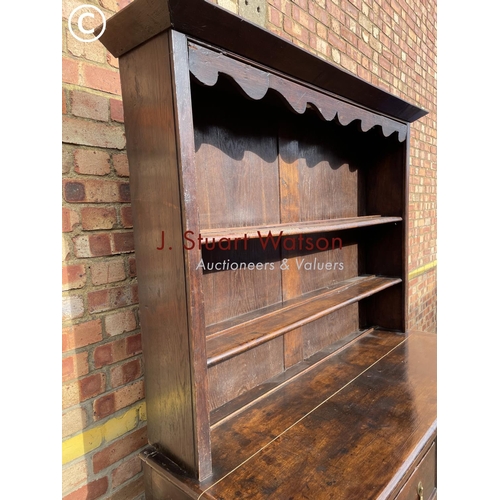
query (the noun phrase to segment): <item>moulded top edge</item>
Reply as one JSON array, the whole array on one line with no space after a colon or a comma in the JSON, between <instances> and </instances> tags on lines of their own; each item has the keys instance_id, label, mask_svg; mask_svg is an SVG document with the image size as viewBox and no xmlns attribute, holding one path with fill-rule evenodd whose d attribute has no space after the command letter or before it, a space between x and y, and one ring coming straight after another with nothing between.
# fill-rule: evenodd
<instances>
[{"instance_id":1,"label":"moulded top edge","mask_svg":"<svg viewBox=\"0 0 500 500\"><path fill-rule=\"evenodd\" d=\"M378 125L384 136L388 137L395 133L400 143L407 139L407 124L368 110L337 98L326 92L307 87L299 83L257 67L216 51L190 43L189 48L189 70L197 80L207 86L212 86L216 84L221 73L230 77L250 99L259 100L265 97L270 89L276 91L288 104L291 110L298 114L304 114L308 108L313 108L324 120L329 121L336 119L341 125L346 126L359 119L362 132L367 132Z\"/></svg>"},{"instance_id":2,"label":"moulded top edge","mask_svg":"<svg viewBox=\"0 0 500 500\"><path fill-rule=\"evenodd\" d=\"M426 111L367 82L328 61L324 60L259 26L205 0L135 0L107 21L107 27L100 40L117 58L165 30L172 29L231 52L290 76L350 100L376 112L384 114L405 122L412 122L427 114Z\"/></svg>"}]
</instances>

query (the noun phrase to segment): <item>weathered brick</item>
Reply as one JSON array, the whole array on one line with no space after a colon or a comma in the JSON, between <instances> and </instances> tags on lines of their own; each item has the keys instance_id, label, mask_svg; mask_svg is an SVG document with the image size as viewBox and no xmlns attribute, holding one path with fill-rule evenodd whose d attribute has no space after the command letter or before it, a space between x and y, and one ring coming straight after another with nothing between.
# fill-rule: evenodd
<instances>
[{"instance_id":1,"label":"weathered brick","mask_svg":"<svg viewBox=\"0 0 500 500\"><path fill-rule=\"evenodd\" d=\"M67 145L63 145L62 154L62 174L66 174L69 173L73 165L73 149L72 147Z\"/></svg>"},{"instance_id":2,"label":"weathered brick","mask_svg":"<svg viewBox=\"0 0 500 500\"><path fill-rule=\"evenodd\" d=\"M125 8L124 7L132 2L132 0L118 0L119 9Z\"/></svg>"},{"instance_id":3,"label":"weathered brick","mask_svg":"<svg viewBox=\"0 0 500 500\"><path fill-rule=\"evenodd\" d=\"M319 53L325 55L323 56L328 56L330 52L330 48L328 44L323 40L319 38L314 34L310 34L310 46L319 52Z\"/></svg>"},{"instance_id":4,"label":"weathered brick","mask_svg":"<svg viewBox=\"0 0 500 500\"><path fill-rule=\"evenodd\" d=\"M103 68L87 64L83 64L82 72L83 82L86 87L118 95L121 93L120 80L118 71Z\"/></svg>"},{"instance_id":5,"label":"weathered brick","mask_svg":"<svg viewBox=\"0 0 500 500\"><path fill-rule=\"evenodd\" d=\"M328 36L328 41L334 48L339 49L341 53L346 51L346 45L347 47L346 41L341 38L337 35L329 31Z\"/></svg>"},{"instance_id":6,"label":"weathered brick","mask_svg":"<svg viewBox=\"0 0 500 500\"><path fill-rule=\"evenodd\" d=\"M109 365L124 360L142 352L141 341L141 334L137 334L96 347L94 351L94 363L96 368L100 368L104 366Z\"/></svg>"},{"instance_id":7,"label":"weathered brick","mask_svg":"<svg viewBox=\"0 0 500 500\"><path fill-rule=\"evenodd\" d=\"M137 335L133 335L126 338L126 350L127 354L131 355L135 355L136 354L142 350L141 341L141 336L142 335L138 334Z\"/></svg>"},{"instance_id":8,"label":"weathered brick","mask_svg":"<svg viewBox=\"0 0 500 500\"><path fill-rule=\"evenodd\" d=\"M115 99L111 99L109 100L110 108L110 114L111 120L123 123L124 121L124 116L123 105L122 101Z\"/></svg>"},{"instance_id":9,"label":"weathered brick","mask_svg":"<svg viewBox=\"0 0 500 500\"><path fill-rule=\"evenodd\" d=\"M64 58L62 60L62 81L66 83L73 84L77 84L79 75L78 63L72 59Z\"/></svg>"},{"instance_id":10,"label":"weathered brick","mask_svg":"<svg viewBox=\"0 0 500 500\"><path fill-rule=\"evenodd\" d=\"M218 0L217 4L222 7L236 14L238 13L238 5L236 0Z\"/></svg>"},{"instance_id":11,"label":"weathered brick","mask_svg":"<svg viewBox=\"0 0 500 500\"><path fill-rule=\"evenodd\" d=\"M372 23L367 16L361 13L359 13L359 17L358 18L359 24L369 32L371 32L373 27Z\"/></svg>"},{"instance_id":12,"label":"weathered brick","mask_svg":"<svg viewBox=\"0 0 500 500\"><path fill-rule=\"evenodd\" d=\"M105 494L108 488L108 479L106 476L86 484L77 490L63 497L63 500L94 500L100 497Z\"/></svg>"},{"instance_id":13,"label":"weathered brick","mask_svg":"<svg viewBox=\"0 0 500 500\"><path fill-rule=\"evenodd\" d=\"M70 259L71 255L71 246L67 238L65 238L63 234L62 237L62 262L64 262Z\"/></svg>"},{"instance_id":14,"label":"weathered brick","mask_svg":"<svg viewBox=\"0 0 500 500\"><path fill-rule=\"evenodd\" d=\"M116 488L125 482L141 472L142 468L142 462L138 456L134 456L134 457L126 461L117 467L112 471L112 488Z\"/></svg>"},{"instance_id":15,"label":"weathered brick","mask_svg":"<svg viewBox=\"0 0 500 500\"><path fill-rule=\"evenodd\" d=\"M113 156L113 163L115 171L118 176L124 177L128 177L129 175L129 166L127 156L126 154L116 154L114 155Z\"/></svg>"},{"instance_id":16,"label":"weathered brick","mask_svg":"<svg viewBox=\"0 0 500 500\"><path fill-rule=\"evenodd\" d=\"M81 222L77 211L74 210L67 207L62 207L62 232L69 232L73 231L74 226Z\"/></svg>"},{"instance_id":17,"label":"weathered brick","mask_svg":"<svg viewBox=\"0 0 500 500\"><path fill-rule=\"evenodd\" d=\"M319 37L324 40L327 40L327 34L328 32L327 27L320 23L316 23L316 33L318 36Z\"/></svg>"},{"instance_id":18,"label":"weathered brick","mask_svg":"<svg viewBox=\"0 0 500 500\"><path fill-rule=\"evenodd\" d=\"M353 46L357 45L358 38L355 33L354 33L344 26L341 26L340 33L341 37L347 41L347 42Z\"/></svg>"},{"instance_id":19,"label":"weathered brick","mask_svg":"<svg viewBox=\"0 0 500 500\"><path fill-rule=\"evenodd\" d=\"M132 210L131 206L125 206L120 209L122 227L127 228L133 228Z\"/></svg>"},{"instance_id":20,"label":"weathered brick","mask_svg":"<svg viewBox=\"0 0 500 500\"><path fill-rule=\"evenodd\" d=\"M329 25L330 17L329 13L325 10L325 5L320 5L321 2L313 2L309 1L307 6L309 14L310 14L319 21L323 24L327 26Z\"/></svg>"},{"instance_id":21,"label":"weathered brick","mask_svg":"<svg viewBox=\"0 0 500 500\"><path fill-rule=\"evenodd\" d=\"M110 125L105 123L89 121L82 118L78 118L69 116L63 116L63 142L71 144L94 146L98 147L118 149L124 149L125 145L125 137L123 129L120 125Z\"/></svg>"},{"instance_id":22,"label":"weathered brick","mask_svg":"<svg viewBox=\"0 0 500 500\"><path fill-rule=\"evenodd\" d=\"M380 41L373 37L371 37L369 41L369 44L376 52L381 53L382 51L382 45Z\"/></svg>"},{"instance_id":23,"label":"weathered brick","mask_svg":"<svg viewBox=\"0 0 500 500\"><path fill-rule=\"evenodd\" d=\"M130 191L128 182L115 181L100 179L63 179L63 187L64 199L69 203L102 203L125 202L130 202Z\"/></svg>"},{"instance_id":24,"label":"weathered brick","mask_svg":"<svg viewBox=\"0 0 500 500\"><path fill-rule=\"evenodd\" d=\"M80 401L84 401L88 399L96 396L104 392L105 388L105 377L104 373L95 373L84 378L78 381L79 387L79 393Z\"/></svg>"},{"instance_id":25,"label":"weathered brick","mask_svg":"<svg viewBox=\"0 0 500 500\"><path fill-rule=\"evenodd\" d=\"M67 356L62 359L62 377L64 383L69 381L85 375L89 373L88 356L88 352L82 352L77 354Z\"/></svg>"},{"instance_id":26,"label":"weathered brick","mask_svg":"<svg viewBox=\"0 0 500 500\"><path fill-rule=\"evenodd\" d=\"M140 359L136 359L112 368L110 372L111 385L113 388L121 386L126 384L138 378L142 375L142 369Z\"/></svg>"},{"instance_id":27,"label":"weathered brick","mask_svg":"<svg viewBox=\"0 0 500 500\"><path fill-rule=\"evenodd\" d=\"M108 335L113 336L118 335L122 333L133 331L137 326L135 316L133 310L129 310L105 316L105 330Z\"/></svg>"},{"instance_id":28,"label":"weathered brick","mask_svg":"<svg viewBox=\"0 0 500 500\"><path fill-rule=\"evenodd\" d=\"M111 54L112 53L107 52L106 57L108 64L113 67L118 68L119 66L118 59Z\"/></svg>"},{"instance_id":29,"label":"weathered brick","mask_svg":"<svg viewBox=\"0 0 500 500\"><path fill-rule=\"evenodd\" d=\"M62 336L62 342L63 352L65 352L92 344L102 340L102 329L101 320L93 320L90 321L71 326L63 329Z\"/></svg>"},{"instance_id":30,"label":"weathered brick","mask_svg":"<svg viewBox=\"0 0 500 500\"><path fill-rule=\"evenodd\" d=\"M129 276L132 277L136 277L137 273L136 268L136 261L135 257L131 257L130 259L129 257Z\"/></svg>"},{"instance_id":31,"label":"weathered brick","mask_svg":"<svg viewBox=\"0 0 500 500\"><path fill-rule=\"evenodd\" d=\"M84 459L77 462L75 462L63 468L62 477L62 491L63 495L73 490L80 485L87 479L88 475L88 470L87 463L85 459Z\"/></svg>"},{"instance_id":32,"label":"weathered brick","mask_svg":"<svg viewBox=\"0 0 500 500\"><path fill-rule=\"evenodd\" d=\"M341 65L348 70L356 74L357 68L356 62L349 57L344 54L341 54Z\"/></svg>"},{"instance_id":33,"label":"weathered brick","mask_svg":"<svg viewBox=\"0 0 500 500\"><path fill-rule=\"evenodd\" d=\"M115 224L117 222L116 211L113 207L85 207L81 209L82 227L85 231L86 230L111 229Z\"/></svg>"},{"instance_id":34,"label":"weathered brick","mask_svg":"<svg viewBox=\"0 0 500 500\"><path fill-rule=\"evenodd\" d=\"M316 28L316 22L314 18L302 9L295 5L292 5L292 18L294 19L301 25L311 32L315 32ZM307 8L307 3L304 7Z\"/></svg>"},{"instance_id":35,"label":"weathered brick","mask_svg":"<svg viewBox=\"0 0 500 500\"><path fill-rule=\"evenodd\" d=\"M63 384L62 389L62 408L65 409L75 405L80 402L79 391L79 386L77 381L69 383Z\"/></svg>"},{"instance_id":36,"label":"weathered brick","mask_svg":"<svg viewBox=\"0 0 500 500\"><path fill-rule=\"evenodd\" d=\"M66 290L82 288L85 284L86 280L85 266L81 264L75 264L73 265L63 265L62 272L62 286L63 290Z\"/></svg>"},{"instance_id":37,"label":"weathered brick","mask_svg":"<svg viewBox=\"0 0 500 500\"><path fill-rule=\"evenodd\" d=\"M89 244L90 252L92 256L101 256L110 255L111 251L111 242L108 234L93 234L89 236Z\"/></svg>"},{"instance_id":38,"label":"weathered brick","mask_svg":"<svg viewBox=\"0 0 500 500\"><path fill-rule=\"evenodd\" d=\"M285 16L284 21L284 31L306 44L308 43L308 32L306 28L302 26L297 22Z\"/></svg>"},{"instance_id":39,"label":"weathered brick","mask_svg":"<svg viewBox=\"0 0 500 500\"><path fill-rule=\"evenodd\" d=\"M340 24L345 25L346 21L346 15L339 5L334 3L335 2L327 2L326 5L327 11L331 14L332 18L338 20Z\"/></svg>"},{"instance_id":40,"label":"weathered brick","mask_svg":"<svg viewBox=\"0 0 500 500\"><path fill-rule=\"evenodd\" d=\"M62 302L62 320L64 321L76 319L82 317L84 313L84 306L82 296L69 296L63 297Z\"/></svg>"},{"instance_id":41,"label":"weathered brick","mask_svg":"<svg viewBox=\"0 0 500 500\"><path fill-rule=\"evenodd\" d=\"M358 10L350 1L342 2L342 6L345 12L355 20L358 16Z\"/></svg>"},{"instance_id":42,"label":"weathered brick","mask_svg":"<svg viewBox=\"0 0 500 500\"><path fill-rule=\"evenodd\" d=\"M125 253L134 251L134 241L133 232L122 232L118 233L112 233L113 249L113 253Z\"/></svg>"},{"instance_id":43,"label":"weathered brick","mask_svg":"<svg viewBox=\"0 0 500 500\"><path fill-rule=\"evenodd\" d=\"M100 63L106 63L106 54L107 52L102 44L98 43L87 43L79 41L72 36L68 31L66 39L67 39L67 48L70 54L76 57L87 59L87 60Z\"/></svg>"},{"instance_id":44,"label":"weathered brick","mask_svg":"<svg viewBox=\"0 0 500 500\"><path fill-rule=\"evenodd\" d=\"M63 438L71 435L75 433L83 430L87 425L87 415L84 409L80 407L64 412L63 414L62 419L62 434Z\"/></svg>"},{"instance_id":45,"label":"weathered brick","mask_svg":"<svg viewBox=\"0 0 500 500\"><path fill-rule=\"evenodd\" d=\"M91 266L91 279L93 285L99 285L117 282L125 279L126 275L123 261L121 260L115 260L92 263Z\"/></svg>"},{"instance_id":46,"label":"weathered brick","mask_svg":"<svg viewBox=\"0 0 500 500\"><path fill-rule=\"evenodd\" d=\"M111 255L111 243L110 236L107 232L103 234L94 234L79 236L73 238L74 247L76 256L80 258L98 257L101 256Z\"/></svg>"},{"instance_id":47,"label":"weathered brick","mask_svg":"<svg viewBox=\"0 0 500 500\"><path fill-rule=\"evenodd\" d=\"M138 303L137 285L127 286L124 286L89 292L87 297L88 301L88 306L89 312L94 313L101 312L131 305Z\"/></svg>"},{"instance_id":48,"label":"weathered brick","mask_svg":"<svg viewBox=\"0 0 500 500\"><path fill-rule=\"evenodd\" d=\"M270 22L276 26L281 27L282 23L283 16L281 12L275 8L271 6L268 6L268 18Z\"/></svg>"},{"instance_id":49,"label":"weathered brick","mask_svg":"<svg viewBox=\"0 0 500 500\"><path fill-rule=\"evenodd\" d=\"M104 175L109 174L111 169L110 164L110 156L106 152L95 150L77 149L74 156L75 164L75 172L85 175Z\"/></svg>"},{"instance_id":50,"label":"weathered brick","mask_svg":"<svg viewBox=\"0 0 500 500\"><path fill-rule=\"evenodd\" d=\"M67 98L65 89L62 89L62 115L67 114L67 109L68 111L67 104Z\"/></svg>"},{"instance_id":51,"label":"weathered brick","mask_svg":"<svg viewBox=\"0 0 500 500\"><path fill-rule=\"evenodd\" d=\"M96 399L93 404L94 416L94 420L96 421L106 417L144 398L144 384L143 379L132 384L123 387Z\"/></svg>"},{"instance_id":52,"label":"weathered brick","mask_svg":"<svg viewBox=\"0 0 500 500\"><path fill-rule=\"evenodd\" d=\"M97 473L106 468L112 464L138 450L147 444L147 439L146 428L142 427L125 436L118 439L102 450L94 454L92 462L94 473Z\"/></svg>"},{"instance_id":53,"label":"weathered brick","mask_svg":"<svg viewBox=\"0 0 500 500\"><path fill-rule=\"evenodd\" d=\"M135 500L144 490L144 479L142 475L136 479L128 483L115 492L113 492L109 498L109 500Z\"/></svg>"},{"instance_id":54,"label":"weathered brick","mask_svg":"<svg viewBox=\"0 0 500 500\"><path fill-rule=\"evenodd\" d=\"M114 12L117 12L119 8L117 0L99 0L99 3L105 8Z\"/></svg>"},{"instance_id":55,"label":"weathered brick","mask_svg":"<svg viewBox=\"0 0 500 500\"><path fill-rule=\"evenodd\" d=\"M115 397L115 393L111 393L98 398L94 401L93 405L93 409L94 421L97 421L110 415L118 410L116 406Z\"/></svg>"},{"instance_id":56,"label":"weathered brick","mask_svg":"<svg viewBox=\"0 0 500 500\"><path fill-rule=\"evenodd\" d=\"M107 121L109 113L108 109L109 105L109 101L104 97L87 92L75 91L71 91L71 110L73 115L86 118L103 121Z\"/></svg>"}]
</instances>

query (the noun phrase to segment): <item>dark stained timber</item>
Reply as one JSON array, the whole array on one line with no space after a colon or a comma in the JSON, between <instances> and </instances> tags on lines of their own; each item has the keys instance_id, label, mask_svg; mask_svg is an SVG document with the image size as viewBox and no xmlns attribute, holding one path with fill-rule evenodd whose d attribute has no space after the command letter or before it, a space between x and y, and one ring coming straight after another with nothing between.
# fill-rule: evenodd
<instances>
[{"instance_id":1,"label":"dark stained timber","mask_svg":"<svg viewBox=\"0 0 500 500\"><path fill-rule=\"evenodd\" d=\"M304 296L301 300L294 299L284 303L282 307L266 314L262 312L257 318L246 321L243 317L240 324L226 328L224 324L212 325L211 334L207 339L207 365L211 366L270 340L307 323L322 317L332 312L396 284L402 281L397 278L387 278L371 276L357 278L335 285L328 289L320 290Z\"/></svg>"},{"instance_id":2,"label":"dark stained timber","mask_svg":"<svg viewBox=\"0 0 500 500\"><path fill-rule=\"evenodd\" d=\"M365 216L346 218L314 220L302 222L294 222L278 224L274 225L270 224L259 226L251 226L232 228L202 229L200 235L202 244L218 242L224 239L230 240L229 244L233 246L237 238L241 241L240 245L243 245L245 239L253 239L266 240L270 235L275 240L280 237L295 235L315 234L321 232L336 231L382 224L387 224L401 221L402 217L395 217L375 215ZM193 234L187 236L192 240L198 242L198 237Z\"/></svg>"},{"instance_id":3,"label":"dark stained timber","mask_svg":"<svg viewBox=\"0 0 500 500\"><path fill-rule=\"evenodd\" d=\"M317 110L321 117L328 121L335 119L342 125L347 125L355 120L359 120L361 124L361 130L365 132L378 125L386 137L396 132L400 142L405 141L407 125L371 112L312 89L305 90L303 86L274 74L263 71L259 69L203 47L192 44L190 48L190 70L199 81L206 85L212 86L216 84L220 73L231 76L234 80L249 97L255 100L262 99L271 88L279 93L296 113L303 114L307 109L312 107Z\"/></svg>"}]
</instances>

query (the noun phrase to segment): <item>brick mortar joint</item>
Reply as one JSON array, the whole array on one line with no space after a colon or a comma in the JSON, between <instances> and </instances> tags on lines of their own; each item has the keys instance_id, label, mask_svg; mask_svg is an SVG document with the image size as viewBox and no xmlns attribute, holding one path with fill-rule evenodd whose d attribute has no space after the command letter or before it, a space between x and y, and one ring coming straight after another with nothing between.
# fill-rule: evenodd
<instances>
[{"instance_id":1,"label":"brick mortar joint","mask_svg":"<svg viewBox=\"0 0 500 500\"><path fill-rule=\"evenodd\" d=\"M139 405L145 401L145 396L131 403L124 407L114 411L110 414L100 419L94 419L93 404L96 400L102 397L111 395L115 393L119 390L142 382L144 385L144 372L137 377L137 378L116 387L107 388L101 393L62 410L62 415L79 408L83 408L86 412L89 418L89 424L75 432L63 438L63 442L87 431L91 431L101 425L105 425L105 423L113 418L119 418L135 405ZM63 384L64 385L75 383L84 378L96 374L101 374L108 375L114 365L107 365L101 369L97 369L83 376ZM142 358L142 352L133 357L123 360L122 364ZM108 377L105 377L107 382Z\"/></svg>"},{"instance_id":2,"label":"brick mortar joint","mask_svg":"<svg viewBox=\"0 0 500 500\"><path fill-rule=\"evenodd\" d=\"M63 51L62 56L66 59L70 60L77 63L82 63L88 66L104 69L111 71L119 76L119 68L111 65L107 62L100 62L88 59L82 56L76 56L72 54L68 51ZM61 82L65 85L72 85L79 86L79 84L74 84L67 82ZM87 88L86 86L82 88Z\"/></svg>"},{"instance_id":3,"label":"brick mortar joint","mask_svg":"<svg viewBox=\"0 0 500 500\"><path fill-rule=\"evenodd\" d=\"M98 89L95 89L81 85L63 82L62 87L63 90L72 91L76 91L89 94L94 95L105 98L110 99L112 98L118 101L123 102L122 96L117 94L113 94L107 93ZM110 95L116 96L111 98ZM110 66L115 69L114 67Z\"/></svg>"}]
</instances>

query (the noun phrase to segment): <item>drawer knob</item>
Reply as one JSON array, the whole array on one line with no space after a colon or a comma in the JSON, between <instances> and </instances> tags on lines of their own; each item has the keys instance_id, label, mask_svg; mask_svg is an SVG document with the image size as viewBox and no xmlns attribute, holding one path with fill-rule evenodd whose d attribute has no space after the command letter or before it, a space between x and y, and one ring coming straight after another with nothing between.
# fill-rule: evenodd
<instances>
[{"instance_id":1,"label":"drawer knob","mask_svg":"<svg viewBox=\"0 0 500 500\"><path fill-rule=\"evenodd\" d=\"M421 481L418 483L417 490L418 496L418 500L424 500L423 492L424 490L422 482Z\"/></svg>"}]
</instances>

